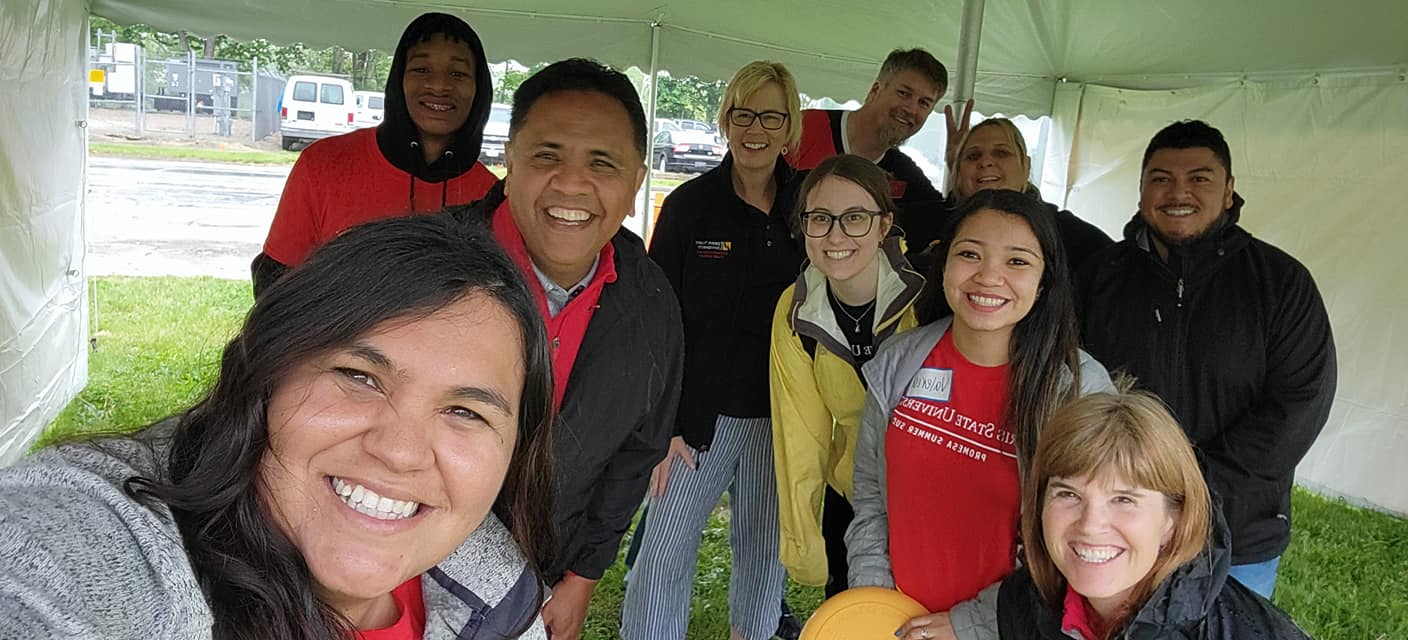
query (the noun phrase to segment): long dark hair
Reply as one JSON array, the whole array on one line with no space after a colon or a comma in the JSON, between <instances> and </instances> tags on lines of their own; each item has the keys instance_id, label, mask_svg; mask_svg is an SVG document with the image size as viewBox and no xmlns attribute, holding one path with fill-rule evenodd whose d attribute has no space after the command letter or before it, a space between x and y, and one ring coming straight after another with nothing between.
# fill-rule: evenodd
<instances>
[{"instance_id":1,"label":"long dark hair","mask_svg":"<svg viewBox=\"0 0 1408 640\"><path fill-rule=\"evenodd\" d=\"M965 200L951 218L937 248L937 259L928 277L930 285L915 306L918 320L925 324L951 314L942 287L946 259L958 230L966 219L983 210L992 210L1022 218L1036 237L1045 260L1037 298L1028 314L1015 325L1010 342L1010 387L1006 422L1015 433L1020 473L1025 477L1035 450L1041 427L1062 403L1077 396L1080 388L1079 343L1074 316L1075 304L1066 255L1054 218L1039 199L1020 192L1004 190L982 190Z\"/></svg>"},{"instance_id":2,"label":"long dark hair","mask_svg":"<svg viewBox=\"0 0 1408 640\"><path fill-rule=\"evenodd\" d=\"M218 639L346 640L350 625L339 613L315 599L310 571L298 550L275 525L261 490L260 462L268 447L267 408L271 394L300 363L352 342L388 320L424 317L471 294L486 295L502 304L516 321L523 341L524 384L519 407L518 438L493 512L505 523L534 572L556 548L551 515L552 477L548 428L552 417L551 367L542 320L521 275L483 226L458 223L446 215L393 218L353 228L324 246L303 265L271 285L249 313L242 328L224 350L218 378L208 396L182 415L173 435L166 478L128 480L128 492L139 499L160 501L170 508L215 621L213 636Z\"/></svg>"}]
</instances>

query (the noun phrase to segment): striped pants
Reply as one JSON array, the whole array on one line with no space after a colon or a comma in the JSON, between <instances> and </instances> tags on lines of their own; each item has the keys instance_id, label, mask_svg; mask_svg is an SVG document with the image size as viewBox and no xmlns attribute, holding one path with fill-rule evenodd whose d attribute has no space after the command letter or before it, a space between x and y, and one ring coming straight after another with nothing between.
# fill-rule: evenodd
<instances>
[{"instance_id":1,"label":"striped pants","mask_svg":"<svg viewBox=\"0 0 1408 640\"><path fill-rule=\"evenodd\" d=\"M730 543L733 554L729 593L729 613L732 627L749 640L767 640L778 627L785 574L779 560L779 532L777 494L770 419L717 417L715 434L710 450L696 453L697 468L692 470L678 459L673 462L665 495L652 500L642 535L641 548L628 583L622 613L621 636L626 640L681 640L685 638L701 538L709 516L727 487L731 501Z\"/></svg>"}]
</instances>

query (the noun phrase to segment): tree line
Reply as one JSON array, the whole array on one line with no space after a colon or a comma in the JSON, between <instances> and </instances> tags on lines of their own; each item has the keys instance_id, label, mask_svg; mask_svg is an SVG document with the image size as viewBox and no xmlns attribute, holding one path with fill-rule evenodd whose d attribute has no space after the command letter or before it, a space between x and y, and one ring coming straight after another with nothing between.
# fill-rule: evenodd
<instances>
[{"instance_id":1,"label":"tree line","mask_svg":"<svg viewBox=\"0 0 1408 640\"><path fill-rule=\"evenodd\" d=\"M341 47L312 48L302 43L280 45L261 39L242 41L223 35L199 35L187 31L163 32L146 25L121 25L94 15L90 20L90 44L114 41L142 46L147 60L193 56L200 58L227 60L239 63L245 68L256 59L262 68L271 68L280 74L313 73L348 77L357 90L382 91L391 68L391 53L375 49L351 50ZM661 73L657 102L657 117L682 118L711 122L715 120L725 85L724 81L709 81L690 76L676 77ZM489 64L494 80L494 102L510 104L513 93L526 78L547 64L542 62L528 67L510 62ZM645 100L645 74L634 68L626 71Z\"/></svg>"}]
</instances>

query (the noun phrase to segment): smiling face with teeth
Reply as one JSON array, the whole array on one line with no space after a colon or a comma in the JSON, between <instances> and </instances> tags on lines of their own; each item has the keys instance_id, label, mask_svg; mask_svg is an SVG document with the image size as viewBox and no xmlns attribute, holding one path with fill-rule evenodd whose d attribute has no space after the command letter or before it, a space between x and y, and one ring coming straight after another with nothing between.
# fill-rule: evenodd
<instances>
[{"instance_id":1,"label":"smiling face with teeth","mask_svg":"<svg viewBox=\"0 0 1408 640\"><path fill-rule=\"evenodd\" d=\"M1154 232L1156 239L1165 245L1179 246L1195 241L1208 233L1233 204L1234 180L1212 149L1205 147L1163 148L1152 153L1142 170L1139 207L1141 218Z\"/></svg>"},{"instance_id":2,"label":"smiling face with teeth","mask_svg":"<svg viewBox=\"0 0 1408 640\"><path fill-rule=\"evenodd\" d=\"M749 127L741 127L729 122L725 131L729 149L737 169L744 170L771 172L785 144L790 129L786 126L777 130L768 130L763 127L760 119L756 119ZM733 106L750 110L756 113L773 112L788 113L788 104L783 88L775 82L765 82L748 97Z\"/></svg>"},{"instance_id":3,"label":"smiling face with teeth","mask_svg":"<svg viewBox=\"0 0 1408 640\"><path fill-rule=\"evenodd\" d=\"M851 237L844 233L839 222L834 222L829 233L821 238L805 237L805 250L809 261L825 275L832 289L848 304L859 305L875 298L878 275L879 246L891 226L893 215L888 213L873 221L869 231L864 237ZM805 211L814 211L839 216L849 211L876 211L882 209L864 188L850 180L833 175L820 180L806 195Z\"/></svg>"},{"instance_id":4,"label":"smiling face with teeth","mask_svg":"<svg viewBox=\"0 0 1408 640\"><path fill-rule=\"evenodd\" d=\"M535 265L564 288L573 286L586 275L597 255L618 231L625 217L634 214L634 198L646 174L642 155L634 144L634 129L629 114L619 100L600 91L570 91L547 93L534 102L507 145L505 190L512 214Z\"/></svg>"},{"instance_id":5,"label":"smiling face with teeth","mask_svg":"<svg viewBox=\"0 0 1408 640\"><path fill-rule=\"evenodd\" d=\"M981 124L973 128L958 155L955 187L959 197L965 198L982 189L1003 189L1020 191L1025 188L1029 175L1029 159L1002 127L993 122Z\"/></svg>"},{"instance_id":6,"label":"smiling face with teeth","mask_svg":"<svg viewBox=\"0 0 1408 640\"><path fill-rule=\"evenodd\" d=\"M888 77L878 80L873 84L861 109L874 119L877 135L887 148L898 146L915 134L922 128L941 95L940 88L918 71L911 69L904 69L895 72Z\"/></svg>"},{"instance_id":7,"label":"smiling face with teeth","mask_svg":"<svg viewBox=\"0 0 1408 640\"><path fill-rule=\"evenodd\" d=\"M1105 621L1116 619L1137 585L1147 577L1174 533L1177 512L1163 493L1134 486L1116 473L1090 474L1072 478L1053 477L1048 480L1041 516L1046 551L1071 588L1085 597Z\"/></svg>"},{"instance_id":8,"label":"smiling face with teeth","mask_svg":"<svg viewBox=\"0 0 1408 640\"><path fill-rule=\"evenodd\" d=\"M523 387L522 339L514 319L501 303L485 294L472 294L427 316L388 320L348 346L312 358L296 367L275 389L268 402L269 444L261 465L261 489L276 525L300 551L311 572L318 597L362 627L397 611L389 595L395 587L446 559L484 520L500 491L517 438L517 412Z\"/></svg>"},{"instance_id":9,"label":"smiling face with teeth","mask_svg":"<svg viewBox=\"0 0 1408 640\"><path fill-rule=\"evenodd\" d=\"M1045 258L1039 242L1028 223L1020 216L992 209L979 209L960 222L948 249L943 276L944 295L956 318L953 327L956 344L966 357L974 357L963 348L974 339L991 337L1006 345L1014 328L1031 310L1037 298L1045 265Z\"/></svg>"},{"instance_id":10,"label":"smiling face with teeth","mask_svg":"<svg viewBox=\"0 0 1408 640\"><path fill-rule=\"evenodd\" d=\"M448 38L443 34L437 34L407 49L406 67L402 80L407 110L420 135L420 142L425 148L427 159L437 159L445 147L468 119L476 94L475 59L467 43Z\"/></svg>"}]
</instances>

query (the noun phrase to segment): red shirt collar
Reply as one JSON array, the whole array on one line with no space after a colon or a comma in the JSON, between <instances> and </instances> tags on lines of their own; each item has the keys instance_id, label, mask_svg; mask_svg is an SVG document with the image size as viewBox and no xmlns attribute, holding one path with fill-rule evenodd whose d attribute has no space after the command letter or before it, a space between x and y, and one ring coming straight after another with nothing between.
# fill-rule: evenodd
<instances>
[{"instance_id":1,"label":"red shirt collar","mask_svg":"<svg viewBox=\"0 0 1408 640\"><path fill-rule=\"evenodd\" d=\"M491 217L492 232L502 247L524 275L539 304L543 317L548 318L546 295L533 270L532 261L521 232L512 216L509 199L505 198L503 202L496 208ZM608 241L601 250L596 273L588 284L589 289L600 284L614 283L618 278L614 256L614 245Z\"/></svg>"},{"instance_id":2,"label":"red shirt collar","mask_svg":"<svg viewBox=\"0 0 1408 640\"><path fill-rule=\"evenodd\" d=\"M1060 626L1062 631L1068 633L1075 631L1083 638L1090 640L1096 640L1100 637L1095 631L1093 622L1097 619L1088 602L1082 595L1072 589L1068 583L1063 606L1063 614Z\"/></svg>"}]
</instances>

